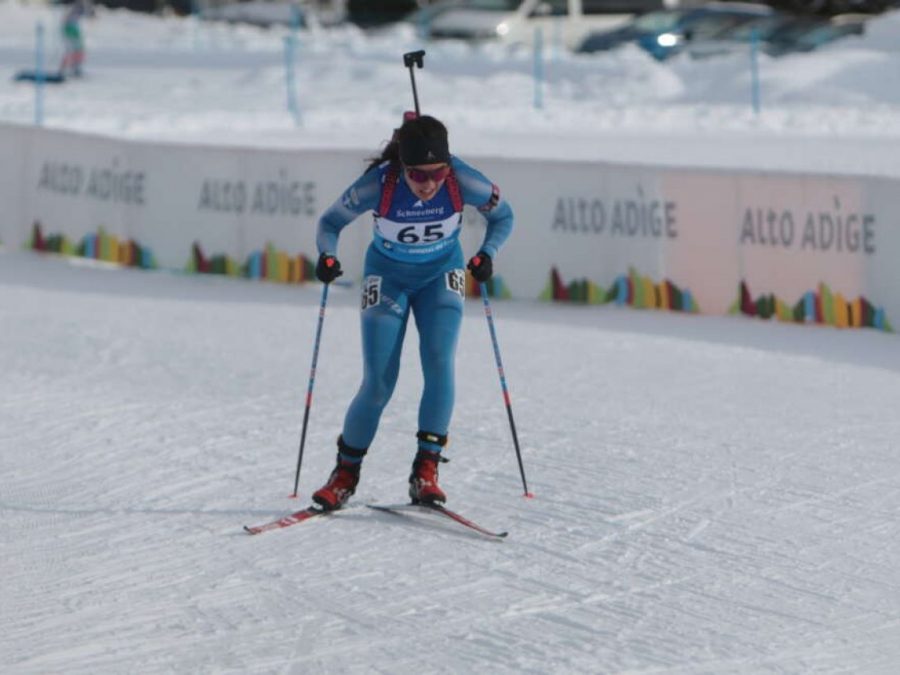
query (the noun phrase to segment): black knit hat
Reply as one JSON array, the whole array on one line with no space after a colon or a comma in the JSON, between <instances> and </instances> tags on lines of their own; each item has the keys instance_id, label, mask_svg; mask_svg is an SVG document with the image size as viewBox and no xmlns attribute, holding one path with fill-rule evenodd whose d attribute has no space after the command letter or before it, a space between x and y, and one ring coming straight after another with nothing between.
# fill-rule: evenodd
<instances>
[{"instance_id":1,"label":"black knit hat","mask_svg":"<svg viewBox=\"0 0 900 675\"><path fill-rule=\"evenodd\" d=\"M447 131L443 124L433 117L427 116L421 116L417 118L405 121L398 133L399 153L402 163L407 166L441 163L448 163L450 159Z\"/></svg>"}]
</instances>

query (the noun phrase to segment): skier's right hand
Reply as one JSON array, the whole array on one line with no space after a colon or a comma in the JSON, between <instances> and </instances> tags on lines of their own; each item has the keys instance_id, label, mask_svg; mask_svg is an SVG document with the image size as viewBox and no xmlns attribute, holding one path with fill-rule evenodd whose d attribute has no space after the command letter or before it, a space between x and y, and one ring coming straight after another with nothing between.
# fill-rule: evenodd
<instances>
[{"instance_id":1,"label":"skier's right hand","mask_svg":"<svg viewBox=\"0 0 900 675\"><path fill-rule=\"evenodd\" d=\"M316 268L316 276L318 280L326 284L330 283L343 274L340 263L336 257L330 254L322 253L319 258Z\"/></svg>"},{"instance_id":2,"label":"skier's right hand","mask_svg":"<svg viewBox=\"0 0 900 675\"><path fill-rule=\"evenodd\" d=\"M471 258L467 266L475 280L480 283L487 282L491 277L493 273L493 268L491 256L483 251L479 251L479 253Z\"/></svg>"}]
</instances>

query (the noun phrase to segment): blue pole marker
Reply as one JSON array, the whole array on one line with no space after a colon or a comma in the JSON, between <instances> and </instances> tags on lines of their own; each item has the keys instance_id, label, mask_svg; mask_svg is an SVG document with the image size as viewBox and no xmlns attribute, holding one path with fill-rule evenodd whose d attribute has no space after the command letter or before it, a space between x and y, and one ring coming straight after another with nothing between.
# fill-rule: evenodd
<instances>
[{"instance_id":1,"label":"blue pole marker","mask_svg":"<svg viewBox=\"0 0 900 675\"><path fill-rule=\"evenodd\" d=\"M42 126L44 117L44 109L43 98L45 81L44 64L44 27L42 22L37 22L36 29L36 51L35 58L36 62L35 81L35 97L34 122L36 126Z\"/></svg>"},{"instance_id":2,"label":"blue pole marker","mask_svg":"<svg viewBox=\"0 0 900 675\"><path fill-rule=\"evenodd\" d=\"M190 0L190 23L192 34L193 51L200 51L200 46L199 23L202 18L202 9L198 1L199 0Z\"/></svg>"},{"instance_id":3,"label":"blue pole marker","mask_svg":"<svg viewBox=\"0 0 900 675\"><path fill-rule=\"evenodd\" d=\"M552 62L556 65L563 50L563 17L557 17L553 22L553 37Z\"/></svg>"},{"instance_id":4,"label":"blue pole marker","mask_svg":"<svg viewBox=\"0 0 900 675\"><path fill-rule=\"evenodd\" d=\"M759 44L759 32L757 28L754 28L751 33L751 90L752 106L754 114L758 115L760 112L761 104L758 60Z\"/></svg>"},{"instance_id":5,"label":"blue pole marker","mask_svg":"<svg viewBox=\"0 0 900 675\"><path fill-rule=\"evenodd\" d=\"M291 27L292 33L296 36L302 24L303 15L299 5L296 3L291 3Z\"/></svg>"},{"instance_id":6,"label":"blue pole marker","mask_svg":"<svg viewBox=\"0 0 900 675\"><path fill-rule=\"evenodd\" d=\"M294 65L295 57L296 38L292 33L284 38L285 70L285 77L287 104L287 108L294 120L296 126L300 126L300 114L297 100Z\"/></svg>"},{"instance_id":7,"label":"blue pole marker","mask_svg":"<svg viewBox=\"0 0 900 675\"><path fill-rule=\"evenodd\" d=\"M534 33L534 46L533 50L534 60L533 68L534 74L534 106L537 110L543 108L543 81L544 77L543 58L543 32L541 26L536 26Z\"/></svg>"}]
</instances>

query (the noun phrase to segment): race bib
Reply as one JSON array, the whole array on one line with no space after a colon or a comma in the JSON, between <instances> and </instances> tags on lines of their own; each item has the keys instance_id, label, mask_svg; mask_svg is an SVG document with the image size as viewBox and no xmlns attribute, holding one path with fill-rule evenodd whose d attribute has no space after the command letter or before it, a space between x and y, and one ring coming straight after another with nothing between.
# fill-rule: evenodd
<instances>
[{"instance_id":1,"label":"race bib","mask_svg":"<svg viewBox=\"0 0 900 675\"><path fill-rule=\"evenodd\" d=\"M362 285L362 297L361 308L363 311L370 307L377 306L381 301L381 289L382 277L371 275L366 277Z\"/></svg>"},{"instance_id":2,"label":"race bib","mask_svg":"<svg viewBox=\"0 0 900 675\"><path fill-rule=\"evenodd\" d=\"M444 239L452 236L459 228L460 218L459 214L452 214L449 218L437 221L414 223L393 221L386 218L377 218L375 226L377 233L384 239L390 242L411 247L432 245Z\"/></svg>"},{"instance_id":3,"label":"race bib","mask_svg":"<svg viewBox=\"0 0 900 675\"><path fill-rule=\"evenodd\" d=\"M460 295L460 297L465 298L465 274L463 269L455 269L446 273L446 285L447 289Z\"/></svg>"}]
</instances>

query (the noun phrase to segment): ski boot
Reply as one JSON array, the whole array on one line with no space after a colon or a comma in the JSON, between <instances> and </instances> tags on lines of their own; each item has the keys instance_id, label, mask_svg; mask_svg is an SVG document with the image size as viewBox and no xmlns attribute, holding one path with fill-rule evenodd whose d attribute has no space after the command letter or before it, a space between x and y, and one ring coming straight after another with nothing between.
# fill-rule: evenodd
<instances>
[{"instance_id":1,"label":"ski boot","mask_svg":"<svg viewBox=\"0 0 900 675\"><path fill-rule=\"evenodd\" d=\"M420 431L417 435L420 442L418 451L412 466L412 470L409 479L409 494L413 504L443 504L448 499L438 483L438 467L439 463L448 461L440 455L440 449L447 444L447 436L434 434ZM437 447L436 451L430 448Z\"/></svg>"},{"instance_id":2,"label":"ski boot","mask_svg":"<svg viewBox=\"0 0 900 675\"><path fill-rule=\"evenodd\" d=\"M359 480L362 459L366 453L367 449L357 449L346 445L341 435L338 440L338 450L336 466L325 485L313 494L312 500L327 511L339 509L345 504L354 493Z\"/></svg>"}]
</instances>

